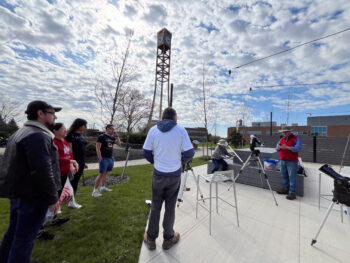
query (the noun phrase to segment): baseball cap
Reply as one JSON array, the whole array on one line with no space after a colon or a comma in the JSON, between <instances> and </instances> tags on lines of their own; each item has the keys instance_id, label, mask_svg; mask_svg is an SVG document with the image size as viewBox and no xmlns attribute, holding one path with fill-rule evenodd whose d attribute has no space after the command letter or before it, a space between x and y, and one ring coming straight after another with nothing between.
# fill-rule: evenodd
<instances>
[{"instance_id":1,"label":"baseball cap","mask_svg":"<svg viewBox=\"0 0 350 263\"><path fill-rule=\"evenodd\" d=\"M40 110L44 111L48 109L52 109L56 112L58 112L63 108L59 107L54 107L51 105L43 101L38 100L30 102L27 106L27 108L25 112L28 116L29 115L38 111L39 110Z\"/></svg>"}]
</instances>

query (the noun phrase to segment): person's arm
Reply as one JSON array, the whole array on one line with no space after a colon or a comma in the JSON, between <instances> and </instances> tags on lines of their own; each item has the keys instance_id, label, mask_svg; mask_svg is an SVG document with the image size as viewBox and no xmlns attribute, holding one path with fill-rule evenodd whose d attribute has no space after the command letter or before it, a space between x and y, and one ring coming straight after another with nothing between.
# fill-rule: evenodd
<instances>
[{"instance_id":1,"label":"person's arm","mask_svg":"<svg viewBox=\"0 0 350 263\"><path fill-rule=\"evenodd\" d=\"M36 187L35 192L41 197L43 201L50 205L55 204L58 200L58 196L52 162L52 150L53 145L52 140L48 135L41 133L36 133L26 137L23 141L22 141L26 157L27 157L30 174L33 182Z\"/></svg>"},{"instance_id":2,"label":"person's arm","mask_svg":"<svg viewBox=\"0 0 350 263\"><path fill-rule=\"evenodd\" d=\"M96 142L96 151L98 158L99 162L100 161L102 160L101 149L102 143L100 142Z\"/></svg>"},{"instance_id":3,"label":"person's arm","mask_svg":"<svg viewBox=\"0 0 350 263\"><path fill-rule=\"evenodd\" d=\"M115 132L115 139L116 137L115 144L118 144L116 145L121 146L121 143L120 138L118 134L118 133Z\"/></svg>"},{"instance_id":4,"label":"person's arm","mask_svg":"<svg viewBox=\"0 0 350 263\"><path fill-rule=\"evenodd\" d=\"M277 152L278 151L280 150L280 145L281 139L280 139L277 144L275 148Z\"/></svg>"},{"instance_id":5,"label":"person's arm","mask_svg":"<svg viewBox=\"0 0 350 263\"><path fill-rule=\"evenodd\" d=\"M291 147L288 148L293 152L300 152L302 148L301 139L298 137L296 137L295 140L295 145Z\"/></svg>"},{"instance_id":6,"label":"person's arm","mask_svg":"<svg viewBox=\"0 0 350 263\"><path fill-rule=\"evenodd\" d=\"M182 138L182 149L183 155L182 153L181 160L184 165L185 164L191 161L195 153L191 142L187 132L184 128L184 130Z\"/></svg>"},{"instance_id":7,"label":"person's arm","mask_svg":"<svg viewBox=\"0 0 350 263\"><path fill-rule=\"evenodd\" d=\"M145 142L143 146L143 155L146 159L148 161L152 164L154 163L153 146L153 137L152 128L147 135Z\"/></svg>"}]
</instances>

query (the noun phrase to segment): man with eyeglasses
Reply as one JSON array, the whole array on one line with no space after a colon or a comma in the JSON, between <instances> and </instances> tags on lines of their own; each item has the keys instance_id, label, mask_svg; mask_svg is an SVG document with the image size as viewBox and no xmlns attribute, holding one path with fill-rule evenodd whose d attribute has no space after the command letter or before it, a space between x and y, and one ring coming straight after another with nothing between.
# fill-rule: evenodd
<instances>
[{"instance_id":1,"label":"man with eyeglasses","mask_svg":"<svg viewBox=\"0 0 350 263\"><path fill-rule=\"evenodd\" d=\"M58 208L58 191L60 187L60 181L59 166L57 150L53 143L54 136L49 129L54 123L57 118L55 113L62 109L52 106L43 101L33 101L29 103L25 112L28 120L8 141L2 164L0 166L0 197L10 199L10 218L8 228L3 238L0 248L0 263L25 262L29 262L34 244L34 240L37 236L47 211L50 208L55 215Z\"/></svg>"}]
</instances>

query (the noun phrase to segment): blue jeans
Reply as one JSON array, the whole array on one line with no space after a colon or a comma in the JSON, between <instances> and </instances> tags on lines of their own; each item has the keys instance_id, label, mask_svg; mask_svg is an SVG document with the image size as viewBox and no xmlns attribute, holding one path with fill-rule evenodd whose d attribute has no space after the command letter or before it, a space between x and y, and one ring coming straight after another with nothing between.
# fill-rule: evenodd
<instances>
[{"instance_id":1,"label":"blue jeans","mask_svg":"<svg viewBox=\"0 0 350 263\"><path fill-rule=\"evenodd\" d=\"M284 188L287 189L289 189L289 193L295 194L296 193L297 183L297 166L298 162L296 161L289 161L281 160L281 174Z\"/></svg>"},{"instance_id":2,"label":"blue jeans","mask_svg":"<svg viewBox=\"0 0 350 263\"><path fill-rule=\"evenodd\" d=\"M8 228L3 238L0 248L0 263L29 263L35 239L36 238L41 227L46 213L48 209L48 205L41 203L37 200L31 199L12 199L10 205L10 220Z\"/></svg>"},{"instance_id":3,"label":"blue jeans","mask_svg":"<svg viewBox=\"0 0 350 263\"><path fill-rule=\"evenodd\" d=\"M214 167L211 172L211 173L215 173L214 172L219 170L219 165L221 162L222 166L222 170L224 171L227 170L227 162L225 160L221 159L212 159L214 166Z\"/></svg>"}]
</instances>

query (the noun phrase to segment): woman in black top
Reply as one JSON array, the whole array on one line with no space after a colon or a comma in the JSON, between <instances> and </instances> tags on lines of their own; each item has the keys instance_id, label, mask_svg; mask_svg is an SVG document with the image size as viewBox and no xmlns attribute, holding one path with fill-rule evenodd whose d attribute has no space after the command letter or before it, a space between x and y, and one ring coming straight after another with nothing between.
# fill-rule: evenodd
<instances>
[{"instance_id":1,"label":"woman in black top","mask_svg":"<svg viewBox=\"0 0 350 263\"><path fill-rule=\"evenodd\" d=\"M87 165L85 163L85 154L87 142L82 136L82 133L86 130L87 126L87 121L83 119L78 118L73 121L73 122L71 126L68 131L68 133L66 137L66 140L69 144L72 150L73 154L73 158L77 161L79 165L79 169L77 173L74 175L74 179L70 182L74 190L74 193L76 193L78 185L80 178L83 173L84 168L87 168ZM81 205L80 205L76 203L71 206L73 208L81 208Z\"/></svg>"}]
</instances>

